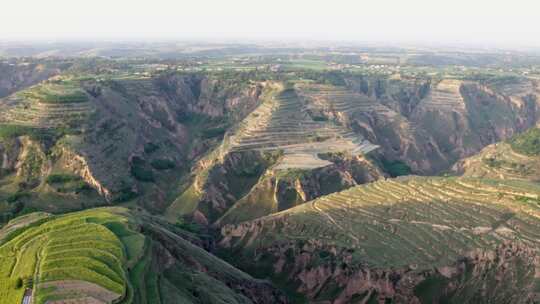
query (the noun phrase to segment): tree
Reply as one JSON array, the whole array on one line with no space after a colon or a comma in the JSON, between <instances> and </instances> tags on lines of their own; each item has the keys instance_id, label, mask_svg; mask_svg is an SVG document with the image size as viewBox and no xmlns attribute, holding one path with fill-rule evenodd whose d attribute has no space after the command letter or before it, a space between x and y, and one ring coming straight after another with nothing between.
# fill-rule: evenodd
<instances>
[{"instance_id":1,"label":"tree","mask_svg":"<svg viewBox=\"0 0 540 304\"><path fill-rule=\"evenodd\" d=\"M23 282L22 277L21 279L20 277L16 279L15 284L15 288L18 289L22 288L23 284Z\"/></svg>"}]
</instances>

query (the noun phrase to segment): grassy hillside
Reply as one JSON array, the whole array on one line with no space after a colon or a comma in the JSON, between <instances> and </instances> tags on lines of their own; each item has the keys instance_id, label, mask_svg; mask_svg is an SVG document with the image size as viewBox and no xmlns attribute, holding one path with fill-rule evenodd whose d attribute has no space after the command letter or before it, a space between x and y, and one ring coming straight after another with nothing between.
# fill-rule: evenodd
<instances>
[{"instance_id":1,"label":"grassy hillside","mask_svg":"<svg viewBox=\"0 0 540 304\"><path fill-rule=\"evenodd\" d=\"M523 133L516 135L507 141L488 146L482 150L477 154L460 161L453 167L454 171L465 176L474 177L505 179L513 179L535 181L540 180L540 132L538 128L533 128Z\"/></svg>"},{"instance_id":2,"label":"grassy hillside","mask_svg":"<svg viewBox=\"0 0 540 304\"><path fill-rule=\"evenodd\" d=\"M518 136L516 136L509 140L511 146L516 152L530 156L540 156L540 128L531 128L531 129Z\"/></svg>"},{"instance_id":3,"label":"grassy hillside","mask_svg":"<svg viewBox=\"0 0 540 304\"><path fill-rule=\"evenodd\" d=\"M521 301L517 295L522 293L530 295L538 292L533 261L540 247L536 237L540 232L540 204L540 187L536 184L474 179L410 177L380 181L335 193L271 216L222 228L222 247L225 255L232 254L237 266L260 274L273 273L274 283L295 288L291 291L304 293L310 301L323 301L331 293L331 299L340 299L348 303L353 298L366 301L374 294L390 300L403 299L410 301L421 298L427 303L445 296L453 303L517 303ZM445 283L439 287L430 286L436 294L430 297L413 288L442 274ZM490 262L506 245L515 249L504 258L509 260L508 274ZM367 272L371 274L371 285L347 286L348 282L356 280ZM386 290L383 283L385 274L395 278L392 288ZM466 264L467 278L461 277L460 260ZM483 296L475 292L476 287L488 294ZM485 278L478 277L475 272L486 272ZM487 284L482 287L476 284Z\"/></svg>"}]
</instances>

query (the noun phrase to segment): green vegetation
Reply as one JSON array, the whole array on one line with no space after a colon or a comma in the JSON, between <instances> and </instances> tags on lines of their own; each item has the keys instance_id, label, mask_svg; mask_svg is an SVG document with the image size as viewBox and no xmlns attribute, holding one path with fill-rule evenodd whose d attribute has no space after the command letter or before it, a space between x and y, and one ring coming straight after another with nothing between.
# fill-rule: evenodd
<instances>
[{"instance_id":1,"label":"green vegetation","mask_svg":"<svg viewBox=\"0 0 540 304\"><path fill-rule=\"evenodd\" d=\"M14 203L19 201L23 199L31 197L31 195L29 192L25 191L17 191L17 192L12 194L6 198L6 201L9 203Z\"/></svg>"},{"instance_id":2,"label":"green vegetation","mask_svg":"<svg viewBox=\"0 0 540 304\"><path fill-rule=\"evenodd\" d=\"M503 161L499 160L496 159L491 157L492 158L484 158L483 161L487 166L494 168L501 168L504 163Z\"/></svg>"},{"instance_id":3,"label":"green vegetation","mask_svg":"<svg viewBox=\"0 0 540 304\"><path fill-rule=\"evenodd\" d=\"M174 161L167 159L156 159L152 161L151 160L151 165L154 169L159 170L166 170L175 168L176 165Z\"/></svg>"},{"instance_id":4,"label":"green vegetation","mask_svg":"<svg viewBox=\"0 0 540 304\"><path fill-rule=\"evenodd\" d=\"M64 183L70 182L77 181L81 180L80 176L73 175L69 174L50 174L46 179L47 184Z\"/></svg>"},{"instance_id":5,"label":"green vegetation","mask_svg":"<svg viewBox=\"0 0 540 304\"><path fill-rule=\"evenodd\" d=\"M374 182L322 197L283 212L222 228L223 238L231 248L228 252L241 253L230 260L245 269L265 269L273 274L272 278L278 286L301 284L301 288L319 291L310 298L313 303L330 294L335 299L337 295L346 296L343 290L351 291L345 282L335 289L325 283L311 287L294 275L314 269L328 269L329 273L344 270L353 277L367 269L406 269L411 265L415 265L417 274L443 266L454 265L467 252L475 250L490 252L516 239L527 240L540 232L540 206L536 202L540 194L540 187L533 183L463 178L408 177ZM526 267L531 267L532 262L518 261L510 266L508 276L504 276L505 284L516 283L507 289L498 289L501 285L489 286L490 298L512 296L512 292L525 288L534 282L533 272L524 271L519 263L528 263ZM449 280L432 277L415 287L414 292L425 303L433 303L444 297L443 290L463 277L458 274ZM476 285L487 280L495 282L500 268L495 264L486 263L481 266L483 272L472 279L465 276L460 284L473 291ZM301 265L287 254L308 249L309 254L305 255ZM460 300L463 295L450 295L453 303L474 303ZM279 262L281 272L272 269ZM537 249L539 245L535 241L531 248ZM527 223L515 227L511 223ZM277 275L282 276L285 282L279 280ZM332 253L328 255L328 248L332 248ZM280 251L270 251L277 247Z\"/></svg>"},{"instance_id":6,"label":"green vegetation","mask_svg":"<svg viewBox=\"0 0 540 304\"><path fill-rule=\"evenodd\" d=\"M158 149L159 151L160 146L151 142L144 145L144 152L148 154L150 154L156 152Z\"/></svg>"},{"instance_id":7,"label":"green vegetation","mask_svg":"<svg viewBox=\"0 0 540 304\"><path fill-rule=\"evenodd\" d=\"M131 173L135 179L136 179L143 182L153 182L155 181L155 177L153 172L151 168L149 168L145 160L141 158L137 157L134 157L132 161L131 168Z\"/></svg>"},{"instance_id":8,"label":"green vegetation","mask_svg":"<svg viewBox=\"0 0 540 304\"><path fill-rule=\"evenodd\" d=\"M115 202L120 203L129 201L137 197L138 193L134 191L133 192L132 186L125 184L124 184L119 191L119 193L115 199Z\"/></svg>"},{"instance_id":9,"label":"green vegetation","mask_svg":"<svg viewBox=\"0 0 540 304\"><path fill-rule=\"evenodd\" d=\"M36 304L78 296L53 285L57 280L84 280L125 299L120 303L250 303L246 295L257 297L249 288L259 285L249 277L193 244L232 243L226 252L261 279L270 278L297 303L333 301L343 292L344 277L359 268L385 271L407 269L406 276L419 272L423 276L436 267L452 265L471 250L495 248L498 244L518 240L537 251L539 194L537 184L517 184L509 179L539 180L540 132L536 128L499 145L513 149L489 148L465 174L483 179L423 178L408 176L374 183L382 171L392 177L411 175L410 163L420 173L440 174L465 154L479 150L486 143L536 123L532 115L536 106L540 60L519 55L518 64L511 55L413 51L380 47L361 48L301 49L259 50L257 46L217 47L210 45L184 52L148 52L123 48L100 58L102 48L88 50L89 59L6 59L0 66L0 180L0 220L4 223L16 215L47 209L57 215L27 215L10 222L0 233L0 302L18 303L25 288L34 288ZM442 301L440 290L466 282L471 273L463 273L461 283L434 276L418 280L413 293L424 303ZM324 287L298 295L297 290L309 290L289 271L306 265L303 274L340 273L339 280L327 279ZM250 223L223 228L239 228L225 238L202 240L209 228L194 221L211 225L232 224L257 219L252 231ZM348 294L341 302L390 302L382 288ZM31 78L14 86L4 78L5 71L31 65L40 70L42 64L65 72L9 74L7 78ZM376 148L389 157L371 166L351 165ZM120 203L128 209L101 209L65 215L61 213L109 203ZM526 275L501 275L504 285L525 286ZM94 191L78 174L84 174L104 195ZM357 181L373 183L344 191ZM144 212L166 216L167 223ZM525 274L530 265L514 267ZM505 278L519 278L510 285ZM311 292L318 299L303 298Z\"/></svg>"},{"instance_id":10,"label":"green vegetation","mask_svg":"<svg viewBox=\"0 0 540 304\"><path fill-rule=\"evenodd\" d=\"M188 231L194 233L198 233L202 231L203 229L204 228L200 225L196 223L191 221L187 221L187 220L183 218L179 218L175 224L175 226L183 230Z\"/></svg>"},{"instance_id":11,"label":"green vegetation","mask_svg":"<svg viewBox=\"0 0 540 304\"><path fill-rule=\"evenodd\" d=\"M391 161L384 159L380 162L382 162L383 170L388 173L391 177L395 177L399 176L408 175L412 173L411 169L405 162L398 160Z\"/></svg>"},{"instance_id":12,"label":"green vegetation","mask_svg":"<svg viewBox=\"0 0 540 304\"><path fill-rule=\"evenodd\" d=\"M44 139L49 138L53 135L51 131L35 128L28 126L17 125L11 124L0 124L0 140L4 139L4 140L26 135L34 139Z\"/></svg>"},{"instance_id":13,"label":"green vegetation","mask_svg":"<svg viewBox=\"0 0 540 304\"><path fill-rule=\"evenodd\" d=\"M516 152L531 156L540 156L540 128L533 128L509 140L511 146Z\"/></svg>"},{"instance_id":14,"label":"green vegetation","mask_svg":"<svg viewBox=\"0 0 540 304\"><path fill-rule=\"evenodd\" d=\"M88 101L88 95L73 81L64 81L60 80L58 81L53 81L54 83L47 84L36 87L28 92L25 93L27 97L36 99L43 103L58 104L76 103L80 103Z\"/></svg>"},{"instance_id":15,"label":"green vegetation","mask_svg":"<svg viewBox=\"0 0 540 304\"><path fill-rule=\"evenodd\" d=\"M203 138L212 138L225 135L226 130L227 129L223 127L219 127L217 128L213 128L205 130L203 130L202 135Z\"/></svg>"},{"instance_id":16,"label":"green vegetation","mask_svg":"<svg viewBox=\"0 0 540 304\"><path fill-rule=\"evenodd\" d=\"M192 243L200 243L196 236L197 226L179 222L176 226L164 222L158 218L131 212L122 208L101 208L61 215L31 214L12 221L6 227L13 227L8 236L0 239L0 303L21 303L25 288L33 288L34 303L43 304L53 300L70 301L78 298L91 297L101 300L105 303L162 303L160 299L177 299L176 303L197 304L202 299L208 303L246 304L256 302L257 298L248 300L235 284L242 281L252 288L270 288L265 284L259 282ZM5 230L0 230L0 236L4 236ZM191 232L182 229L187 227Z\"/></svg>"},{"instance_id":17,"label":"green vegetation","mask_svg":"<svg viewBox=\"0 0 540 304\"><path fill-rule=\"evenodd\" d=\"M100 224L111 220L123 220L110 213L98 209L64 216L50 216L41 221L21 227L11 233L11 237L0 242L0 265L6 266L0 269L0 298L4 300L8 299L9 303L20 303L24 289L20 288L25 278L32 278L41 284L52 284L71 279L83 281L99 285L118 297L124 294L126 286L126 279L122 264L125 259L123 246L117 236L104 226ZM62 294L51 293L47 290L43 290L38 286L34 290L39 304L44 303L50 296L40 296L41 293L58 296ZM73 290L73 295L77 295L77 290ZM80 293L85 289L82 285Z\"/></svg>"}]
</instances>

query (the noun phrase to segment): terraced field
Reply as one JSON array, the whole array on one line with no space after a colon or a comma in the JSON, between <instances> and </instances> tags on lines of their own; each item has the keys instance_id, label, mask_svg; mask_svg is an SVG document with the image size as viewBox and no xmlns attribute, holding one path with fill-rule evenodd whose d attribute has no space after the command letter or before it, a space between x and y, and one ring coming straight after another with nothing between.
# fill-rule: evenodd
<instances>
[{"instance_id":1,"label":"terraced field","mask_svg":"<svg viewBox=\"0 0 540 304\"><path fill-rule=\"evenodd\" d=\"M2 288L0 292L0 303L20 303L25 290L24 285L33 290L32 296L35 303L58 303L63 299L77 299L74 303L85 303L81 299L89 299L97 303L110 303L123 297L126 291L126 276L123 265L126 258L124 246L118 237L103 224L116 218L111 213L97 210L63 216L40 216L31 221L12 223L2 230L3 237L0 249L0 263L3 267L0 276Z\"/></svg>"},{"instance_id":2,"label":"terraced field","mask_svg":"<svg viewBox=\"0 0 540 304\"><path fill-rule=\"evenodd\" d=\"M154 217L133 213L127 209L110 207L94 209L62 215L52 215L44 213L34 213L14 219L0 231L0 304L24 303L39 304L104 304L117 303L130 304L223 303L240 304L263 303L285 303L278 292L265 282L256 280L219 259L197 245L201 242L195 235L174 227Z\"/></svg>"},{"instance_id":3,"label":"terraced field","mask_svg":"<svg viewBox=\"0 0 540 304\"><path fill-rule=\"evenodd\" d=\"M0 102L0 124L14 125L42 129L47 129L61 127L71 127L76 128L80 127L95 110L94 106L90 101L90 97L77 84L70 81L64 81L60 80L53 83L43 83L7 98Z\"/></svg>"},{"instance_id":4,"label":"terraced field","mask_svg":"<svg viewBox=\"0 0 540 304\"><path fill-rule=\"evenodd\" d=\"M421 101L421 105L429 109L432 108L436 109L440 109L448 111L465 111L465 103L460 91L461 86L463 83L462 81L451 79L444 79L437 84L431 91L427 97Z\"/></svg>"},{"instance_id":5,"label":"terraced field","mask_svg":"<svg viewBox=\"0 0 540 304\"><path fill-rule=\"evenodd\" d=\"M382 180L325 196L285 211L254 220L222 227L221 249L235 254L231 262L257 273L271 274L274 283L306 296L305 304L332 300L338 303L526 303L528 299L537 299L540 289L537 261L540 245L540 185L515 181L486 180L470 178L412 177Z\"/></svg>"},{"instance_id":6,"label":"terraced field","mask_svg":"<svg viewBox=\"0 0 540 304\"><path fill-rule=\"evenodd\" d=\"M299 84L297 87L299 94L311 108L318 110L323 110L347 114L350 115L360 112L374 112L384 114L392 117L396 115L396 113L387 107L378 102L373 98L369 96L351 91L345 88L329 85L303 84Z\"/></svg>"},{"instance_id":7,"label":"terraced field","mask_svg":"<svg viewBox=\"0 0 540 304\"><path fill-rule=\"evenodd\" d=\"M519 97L529 94L533 94L538 91L538 88L534 86L532 80L514 80L516 81L511 81L500 84L495 84L491 86L498 92L506 96L510 96Z\"/></svg>"},{"instance_id":8,"label":"terraced field","mask_svg":"<svg viewBox=\"0 0 540 304\"><path fill-rule=\"evenodd\" d=\"M225 226L222 230L223 238L222 245L241 246L252 248L266 247L280 240L316 240L323 244L354 249L353 260L375 267L406 267L416 265L421 269L452 264L457 258L475 249L492 249L505 240L520 241L539 250L540 223L539 186L534 184L474 179L409 177L398 179L390 179L356 187L323 197L286 211L254 221L256 229L244 230L251 224L247 223L236 226ZM245 231L239 239L238 231Z\"/></svg>"},{"instance_id":9,"label":"terraced field","mask_svg":"<svg viewBox=\"0 0 540 304\"><path fill-rule=\"evenodd\" d=\"M321 153L348 151L354 154L367 153L378 147L330 122L313 120L308 114L305 107L294 89L288 89L280 92L276 95L268 98L241 123L234 134L226 139L228 151L243 151L256 150L263 151L282 150L285 156L277 168L281 169L298 168L315 168L327 165L331 163L320 159L316 156Z\"/></svg>"},{"instance_id":10,"label":"terraced field","mask_svg":"<svg viewBox=\"0 0 540 304\"><path fill-rule=\"evenodd\" d=\"M464 174L463 176L485 178L526 180L533 181L540 181L540 157L521 154L513 150L510 144L503 142L486 147L478 154L465 159L459 162L454 166L454 170Z\"/></svg>"}]
</instances>

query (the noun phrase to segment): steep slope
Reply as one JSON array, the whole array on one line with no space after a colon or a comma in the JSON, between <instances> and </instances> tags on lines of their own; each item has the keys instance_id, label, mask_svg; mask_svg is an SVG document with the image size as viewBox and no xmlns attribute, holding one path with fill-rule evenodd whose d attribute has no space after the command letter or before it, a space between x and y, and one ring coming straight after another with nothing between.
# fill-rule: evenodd
<instances>
[{"instance_id":1,"label":"steep slope","mask_svg":"<svg viewBox=\"0 0 540 304\"><path fill-rule=\"evenodd\" d=\"M243 269L255 275L267 276L270 272L275 283L287 289L289 293L303 296L306 302L343 303L375 303L379 302L410 303L529 303L538 298L538 241L540 208L538 204L540 189L537 184L473 179L411 177L380 181L351 188L273 215L235 225L224 226L221 230L221 253Z\"/></svg>"},{"instance_id":2,"label":"steep slope","mask_svg":"<svg viewBox=\"0 0 540 304\"><path fill-rule=\"evenodd\" d=\"M325 195L340 191L356 185L371 182L383 177L384 175L374 162L360 155L352 157L341 154L331 154L323 158L331 164L324 167L311 169L296 168L284 170L278 165L267 170L245 196L239 199L215 224L217 226L245 221L254 219L288 209L319 197Z\"/></svg>"},{"instance_id":3,"label":"steep slope","mask_svg":"<svg viewBox=\"0 0 540 304\"><path fill-rule=\"evenodd\" d=\"M304 178L305 187L311 179L311 185L300 191L298 186L302 181L284 177L283 171L303 172L302 176L316 176L320 168L326 168L326 174L343 176L335 184L334 192L359 183L373 180L384 174L392 176L399 175L390 167L399 164L408 171L420 174L433 174L448 170L458 159L478 153L485 145L505 139L536 124L537 120L536 82L525 79L514 79L510 84L512 89L505 89L508 83L451 79L405 78L395 77L383 78L343 75L343 85L322 84L315 81L296 80L285 84L277 83L264 94L261 105L241 122L226 133L222 146L214 151L194 172L194 181L168 209L167 214L170 220L185 216L194 218L201 223L219 224L223 215L223 221L249 219L304 202L329 192L321 191L322 179ZM373 175L365 179L349 178L351 168L337 168L334 163L321 158L320 154L342 152L349 157L372 152L379 147L373 154L378 161L370 166L379 166L384 173ZM222 177L229 172L240 172L241 168L227 167L241 162L227 160L241 158L244 152L249 159L260 159L255 163L264 164L246 179L250 181L235 188ZM367 165L363 169L373 172Z\"/></svg>"},{"instance_id":4,"label":"steep slope","mask_svg":"<svg viewBox=\"0 0 540 304\"><path fill-rule=\"evenodd\" d=\"M312 83L301 83L297 86L310 112L322 120L334 120L351 130L361 135L372 143L380 146L379 152L389 161L400 160L406 162L417 174L434 174L450 168L456 160L475 154L487 145L506 139L535 125L538 120L539 93L537 81L530 79L514 79L510 82L465 80L447 78L438 80L425 77L385 77L341 75L342 85L335 85Z\"/></svg>"},{"instance_id":5,"label":"steep slope","mask_svg":"<svg viewBox=\"0 0 540 304\"><path fill-rule=\"evenodd\" d=\"M498 143L488 146L475 155L460 161L453 166L453 171L464 176L486 178L511 179L538 181L540 180L540 129L533 128L523 133L513 137L507 141Z\"/></svg>"},{"instance_id":6,"label":"steep slope","mask_svg":"<svg viewBox=\"0 0 540 304\"><path fill-rule=\"evenodd\" d=\"M168 218L173 221L180 217L190 217L203 224L214 224L229 210L227 217L231 220L236 217L234 213L243 213L245 208L258 210L257 214L242 214L244 219L268 214L304 202L308 199L349 187L357 183L373 180L381 175L363 155L372 151L378 147L338 125L328 121L318 121L311 116L292 85L276 82L268 85L262 96L262 103L242 121L227 132L222 145L202 160L194 172L194 181L177 199L169 208L167 212ZM290 172L301 172L303 178L285 177ZM366 174L354 174L355 170L366 171ZM329 159L323 159L326 154L334 155Z\"/></svg>"},{"instance_id":7,"label":"steep slope","mask_svg":"<svg viewBox=\"0 0 540 304\"><path fill-rule=\"evenodd\" d=\"M287 303L286 299L266 283L254 279L208 253L197 245L200 241L188 233L162 223L158 220L148 216L134 214L126 209L116 208L103 208L57 216L46 214L31 214L15 219L0 231L0 287L0 303L21 303L23 296L28 297L35 303L164 303Z\"/></svg>"},{"instance_id":8,"label":"steep slope","mask_svg":"<svg viewBox=\"0 0 540 304\"><path fill-rule=\"evenodd\" d=\"M45 192L57 197L67 195L58 191L59 187L49 187L48 176L68 175L63 181L80 180L82 189L96 191L102 198L99 203L132 201L154 212L162 211L174 196L176 187L189 169L192 163L209 149L219 144L226 129L251 111L257 104L262 85L233 78L209 77L199 75L160 74L152 76L91 76L85 77L66 75L53 78L1 100L0 105L0 159L5 188L5 197L20 192L40 194ZM42 203L41 210L60 211L62 203L53 208ZM76 199L76 191L69 191L71 201L82 202L88 199ZM31 147L35 153L28 154L26 147ZM61 178L60 182L51 182L59 186L63 183Z\"/></svg>"},{"instance_id":9,"label":"steep slope","mask_svg":"<svg viewBox=\"0 0 540 304\"><path fill-rule=\"evenodd\" d=\"M30 59L22 60L11 60L0 61L0 99L24 88L31 86L58 74L69 66L69 63L56 62L52 61L42 61Z\"/></svg>"}]
</instances>

